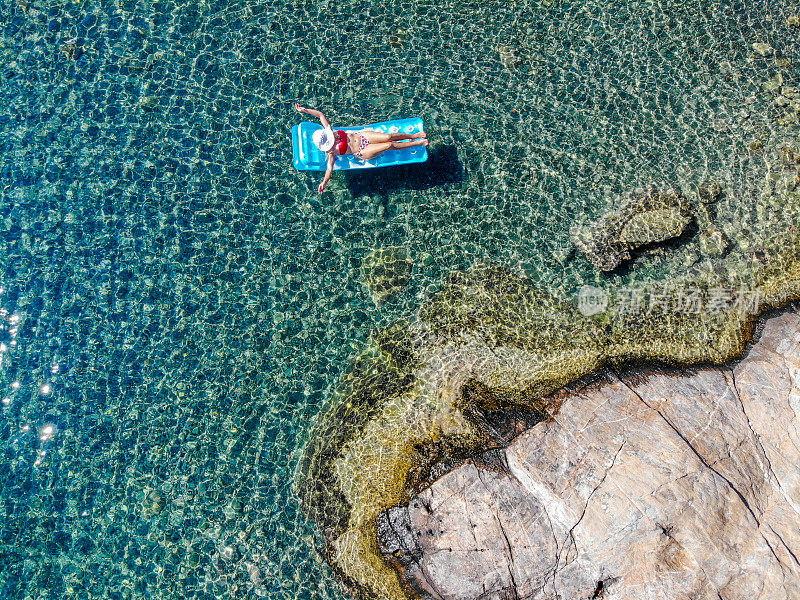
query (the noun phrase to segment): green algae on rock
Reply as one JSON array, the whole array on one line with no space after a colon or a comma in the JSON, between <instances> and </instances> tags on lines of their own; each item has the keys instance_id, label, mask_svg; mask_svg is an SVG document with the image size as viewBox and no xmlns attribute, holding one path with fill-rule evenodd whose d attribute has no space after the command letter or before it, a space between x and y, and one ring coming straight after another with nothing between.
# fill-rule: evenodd
<instances>
[{"instance_id":1,"label":"green algae on rock","mask_svg":"<svg viewBox=\"0 0 800 600\"><path fill-rule=\"evenodd\" d=\"M318 427L325 434L313 436L307 449L304 461L304 470L316 475L312 478L305 478L300 487L305 506L310 515L318 524L327 538L339 536L347 527L350 509L336 482L336 474L327 468L328 463L337 455L340 449L348 440L356 438L370 418L374 417L385 397L404 395L414 383L414 364L409 347L412 334L404 323L400 323L371 337L365 348L354 361L348 373L340 383L339 392L333 400ZM332 425L326 428L325 423Z\"/></svg>"},{"instance_id":2,"label":"green algae on rock","mask_svg":"<svg viewBox=\"0 0 800 600\"><path fill-rule=\"evenodd\" d=\"M613 202L615 208L596 221L584 227L573 226L570 231L573 242L592 264L602 271L609 271L616 269L622 262L631 258L631 251L636 248L651 243L663 241L680 235L692 217L689 203L683 194L675 188L661 188L651 186L647 188L639 188L621 196Z\"/></svg>"}]
</instances>

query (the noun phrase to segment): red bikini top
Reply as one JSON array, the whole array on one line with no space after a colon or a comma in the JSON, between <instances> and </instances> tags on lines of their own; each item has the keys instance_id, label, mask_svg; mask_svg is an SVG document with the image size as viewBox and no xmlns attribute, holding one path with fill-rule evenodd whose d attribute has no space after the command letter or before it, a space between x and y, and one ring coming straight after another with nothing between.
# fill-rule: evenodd
<instances>
[{"instance_id":1,"label":"red bikini top","mask_svg":"<svg viewBox=\"0 0 800 600\"><path fill-rule=\"evenodd\" d=\"M348 148L348 138L346 133L342 130L337 130L337 134L339 135L338 150L339 154L342 155L347 154Z\"/></svg>"}]
</instances>

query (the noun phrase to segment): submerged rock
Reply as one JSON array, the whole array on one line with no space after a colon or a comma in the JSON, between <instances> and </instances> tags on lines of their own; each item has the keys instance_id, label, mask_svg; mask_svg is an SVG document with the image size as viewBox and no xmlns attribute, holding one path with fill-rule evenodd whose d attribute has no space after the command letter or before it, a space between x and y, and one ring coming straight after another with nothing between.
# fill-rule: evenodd
<instances>
[{"instance_id":1,"label":"submerged rock","mask_svg":"<svg viewBox=\"0 0 800 600\"><path fill-rule=\"evenodd\" d=\"M791 101L790 99L782 95L780 95L775 98L774 102L777 107L784 108L790 105Z\"/></svg>"},{"instance_id":2,"label":"submerged rock","mask_svg":"<svg viewBox=\"0 0 800 600\"><path fill-rule=\"evenodd\" d=\"M141 510L140 514L142 519L149 520L161 513L164 508L166 507L167 501L163 492L156 488L151 488L149 487L145 489L143 499L141 503Z\"/></svg>"},{"instance_id":3,"label":"submerged rock","mask_svg":"<svg viewBox=\"0 0 800 600\"><path fill-rule=\"evenodd\" d=\"M393 33L389 35L388 40L390 46L396 49L400 49L404 48L407 44L408 38L408 32L402 29L396 29Z\"/></svg>"},{"instance_id":4,"label":"submerged rock","mask_svg":"<svg viewBox=\"0 0 800 600\"><path fill-rule=\"evenodd\" d=\"M523 61L517 50L513 47L501 45L497 49L500 56L501 62L505 68L513 69L519 66Z\"/></svg>"},{"instance_id":5,"label":"submerged rock","mask_svg":"<svg viewBox=\"0 0 800 600\"><path fill-rule=\"evenodd\" d=\"M396 294L406 286L411 276L413 269L413 262L409 259L407 249L400 247L386 247L372 250L364 259L361 268L361 272L364 283L370 292L375 303L379 303Z\"/></svg>"},{"instance_id":6,"label":"submerged rock","mask_svg":"<svg viewBox=\"0 0 800 600\"><path fill-rule=\"evenodd\" d=\"M767 321L759 342L734 367L682 372L603 371L601 380L577 386L557 399L558 411L488 458L471 459L404 504L384 512L378 519L379 545L386 560L396 568L409 595L444 600L586 598L608 597L641 600L656 598L744 598L768 600L800 597L800 440L797 402L800 397L800 315L792 311Z\"/></svg>"},{"instance_id":7,"label":"submerged rock","mask_svg":"<svg viewBox=\"0 0 800 600\"><path fill-rule=\"evenodd\" d=\"M718 182L712 181L708 181L699 185L697 189L697 194L701 202L705 204L709 204L717 202L722 195L722 185Z\"/></svg>"},{"instance_id":8,"label":"submerged rock","mask_svg":"<svg viewBox=\"0 0 800 600\"><path fill-rule=\"evenodd\" d=\"M631 251L643 245L666 240L680 235L692 217L689 203L679 190L672 188L661 189L654 187L637 189L618 198L614 203L618 207L587 226L573 226L570 232L573 243L595 267L603 271L615 270L622 262L631 258Z\"/></svg>"},{"instance_id":9,"label":"submerged rock","mask_svg":"<svg viewBox=\"0 0 800 600\"><path fill-rule=\"evenodd\" d=\"M752 48L754 52L758 55L762 57L766 57L771 56L774 52L774 48L770 45L766 43L761 42L757 42L752 44Z\"/></svg>"},{"instance_id":10,"label":"submerged rock","mask_svg":"<svg viewBox=\"0 0 800 600\"><path fill-rule=\"evenodd\" d=\"M783 147L781 150L781 161L784 165L789 166L793 166L800 165L800 153L796 152L790 147Z\"/></svg>"},{"instance_id":11,"label":"submerged rock","mask_svg":"<svg viewBox=\"0 0 800 600\"><path fill-rule=\"evenodd\" d=\"M699 236L699 244L701 252L707 256L715 257L722 256L728 247L728 242L723 233L718 229L714 227L709 227Z\"/></svg>"}]
</instances>

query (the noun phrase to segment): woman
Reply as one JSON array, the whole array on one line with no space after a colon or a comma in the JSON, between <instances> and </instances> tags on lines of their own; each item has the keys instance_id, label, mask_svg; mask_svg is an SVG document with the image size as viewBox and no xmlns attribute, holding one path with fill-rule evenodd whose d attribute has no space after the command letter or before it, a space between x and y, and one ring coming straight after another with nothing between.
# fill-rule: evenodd
<instances>
[{"instance_id":1,"label":"woman","mask_svg":"<svg viewBox=\"0 0 800 600\"><path fill-rule=\"evenodd\" d=\"M322 181L318 187L318 192L322 193L332 174L335 157L339 155L352 154L363 160L370 160L391 149L401 149L419 145L428 146L427 133L421 132L415 134L393 133L382 133L367 129L348 133L341 130L334 131L329 121L322 112L304 107L295 102L294 108L299 112L308 114L320 119L323 129L314 132L312 138L316 146L327 154L327 168Z\"/></svg>"}]
</instances>

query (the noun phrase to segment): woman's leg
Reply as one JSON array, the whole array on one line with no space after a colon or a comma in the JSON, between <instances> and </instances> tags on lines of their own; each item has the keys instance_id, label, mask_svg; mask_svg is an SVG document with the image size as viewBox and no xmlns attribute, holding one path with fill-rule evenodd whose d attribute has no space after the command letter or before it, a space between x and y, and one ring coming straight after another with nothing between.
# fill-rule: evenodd
<instances>
[{"instance_id":1,"label":"woman's leg","mask_svg":"<svg viewBox=\"0 0 800 600\"><path fill-rule=\"evenodd\" d=\"M400 149L422 145L428 146L428 140L416 138L411 141L404 142L388 141L377 143L371 143L361 151L360 156L363 160L370 160L378 156L384 152L391 149Z\"/></svg>"},{"instance_id":2,"label":"woman's leg","mask_svg":"<svg viewBox=\"0 0 800 600\"><path fill-rule=\"evenodd\" d=\"M428 136L424 131L416 134L394 133L382 133L371 130L364 130L359 133L371 144L393 141L423 139Z\"/></svg>"},{"instance_id":3,"label":"woman's leg","mask_svg":"<svg viewBox=\"0 0 800 600\"><path fill-rule=\"evenodd\" d=\"M427 138L427 133L423 132L421 132L414 134L394 133L390 133L390 140L393 141L405 140L422 139Z\"/></svg>"}]
</instances>

